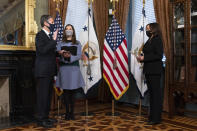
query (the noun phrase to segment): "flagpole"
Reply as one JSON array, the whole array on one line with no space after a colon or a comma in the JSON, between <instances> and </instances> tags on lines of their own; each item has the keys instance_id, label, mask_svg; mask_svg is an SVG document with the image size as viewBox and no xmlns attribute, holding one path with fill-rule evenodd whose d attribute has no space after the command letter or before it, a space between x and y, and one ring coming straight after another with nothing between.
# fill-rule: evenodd
<instances>
[{"instance_id":1,"label":"flagpole","mask_svg":"<svg viewBox=\"0 0 197 131\"><path fill-rule=\"evenodd\" d=\"M56 10L59 14L60 12L60 7L59 9L60 6L60 2L61 4L62 0L54 0L52 1L56 3ZM58 125L59 123L61 118L60 113L60 96L58 96L58 104L57 102L58 106Z\"/></svg>"},{"instance_id":2,"label":"flagpole","mask_svg":"<svg viewBox=\"0 0 197 131\"><path fill-rule=\"evenodd\" d=\"M89 41L90 43L89 37L90 33L89 26L90 28L89 23L89 17L90 5L91 5L93 0L88 0L88 45L87 43L88 47L88 55L89 53ZM85 95L86 99L85 97L85 111L86 109L85 114L86 118L90 116L88 109L88 100L86 94ZM90 60L88 59L87 73L87 75L91 75L91 69L90 64ZM87 78L86 80L86 88L85 86L87 92Z\"/></svg>"},{"instance_id":3,"label":"flagpole","mask_svg":"<svg viewBox=\"0 0 197 131\"><path fill-rule=\"evenodd\" d=\"M59 99L60 99L58 95L58 123L60 122L60 118L61 118L59 114L59 112L60 100Z\"/></svg>"},{"instance_id":4,"label":"flagpole","mask_svg":"<svg viewBox=\"0 0 197 131\"><path fill-rule=\"evenodd\" d=\"M112 99L112 116L114 116L114 99Z\"/></svg>"},{"instance_id":5,"label":"flagpole","mask_svg":"<svg viewBox=\"0 0 197 131\"><path fill-rule=\"evenodd\" d=\"M113 64L114 68L113 66L114 70L117 66L116 59L116 54L114 52L114 62ZM112 116L114 116L114 99L112 97ZM115 0L113 0L113 14L115 17ZM116 28L115 31L116 33ZM114 38L116 38L115 36ZM114 45L115 47L115 44Z\"/></svg>"},{"instance_id":6,"label":"flagpole","mask_svg":"<svg viewBox=\"0 0 197 131\"><path fill-rule=\"evenodd\" d=\"M106 113L106 115L111 115L112 117L117 116L120 114L117 112L115 112L115 108L114 105L115 107L115 102L113 96L112 97L112 112L110 113ZM114 52L114 56L113 69L116 69L117 67L116 54L115 53L117 52ZM113 9L112 14L115 15L115 10L116 12L115 7L115 2L118 2L118 0L109 0L114 3L112 3L113 5ZM116 44L113 44L114 47L112 48L115 48ZM116 38L114 35L114 39ZM116 28L115 31L116 33ZM117 40L113 40L115 41Z\"/></svg>"},{"instance_id":7,"label":"flagpole","mask_svg":"<svg viewBox=\"0 0 197 131\"><path fill-rule=\"evenodd\" d=\"M92 1L88 0L88 54L89 54L89 9L90 9L90 3ZM88 67L87 67L87 74L91 74L90 63L88 58ZM88 116L88 100L86 96L86 118ZM86 90L87 90L87 84L86 84ZM86 79L86 81L88 80ZM87 82L86 82L87 83Z\"/></svg>"},{"instance_id":8,"label":"flagpole","mask_svg":"<svg viewBox=\"0 0 197 131\"><path fill-rule=\"evenodd\" d=\"M114 50L114 56L113 69L117 68L117 63L116 56L116 52ZM113 10L112 13L114 17L115 15L115 11L116 13L115 6L115 2L117 1L118 3L118 0L112 0L113 2ZM113 44L113 48L115 48L116 44L114 42ZM115 39L116 39L115 35L114 38ZM116 28L115 31L113 32L116 32ZM116 40L113 41L116 42Z\"/></svg>"},{"instance_id":9,"label":"flagpole","mask_svg":"<svg viewBox=\"0 0 197 131\"><path fill-rule=\"evenodd\" d=\"M140 95L139 104L139 116L141 119L142 111L142 99ZM141 14L143 14L143 29L144 27L143 32L143 44L144 46L144 41L145 37L144 39L145 32L144 29L145 31L144 19L145 15L144 17L144 13ZM143 0L143 7L142 12L144 11L145 5L145 0ZM141 78L141 90L142 92L143 85L143 81ZM142 52L141 51L141 53L142 53Z\"/></svg>"},{"instance_id":10,"label":"flagpole","mask_svg":"<svg viewBox=\"0 0 197 131\"><path fill-rule=\"evenodd\" d=\"M92 1L93 0L88 0L88 55L89 53L89 15L90 5ZM90 60L88 58L88 62L87 73L89 75L91 75ZM87 80L87 79L86 78L86 80Z\"/></svg>"}]
</instances>

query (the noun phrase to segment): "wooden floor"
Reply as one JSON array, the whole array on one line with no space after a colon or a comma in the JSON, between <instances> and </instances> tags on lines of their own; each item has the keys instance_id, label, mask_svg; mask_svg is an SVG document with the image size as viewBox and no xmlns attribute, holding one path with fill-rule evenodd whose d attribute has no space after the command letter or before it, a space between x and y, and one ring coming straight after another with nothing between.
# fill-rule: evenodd
<instances>
[{"instance_id":1,"label":"wooden floor","mask_svg":"<svg viewBox=\"0 0 197 131\"><path fill-rule=\"evenodd\" d=\"M54 127L54 128L47 129L42 127L37 127L35 123L30 123L22 126L18 126L7 129L0 130L3 131L153 131L151 130L159 131L197 131L197 119L193 118L186 117L176 116L170 119L168 117L167 113L163 113L162 116L162 123L158 125L152 126L146 125L146 121L145 123L147 117L146 112L142 112L141 116L138 115L138 109L133 106L125 105L116 105L115 112L118 113L118 116L111 116L106 114L112 112L111 105L112 104L92 104L94 105L89 105L89 109L93 114L93 116L86 117L81 115L83 111L85 111L84 107L82 106L76 107L76 120L72 121L67 121L63 119L64 117L63 115L57 116L57 112L50 113L52 117L58 119L59 121ZM63 114L63 111L61 111L60 114Z\"/></svg>"}]
</instances>

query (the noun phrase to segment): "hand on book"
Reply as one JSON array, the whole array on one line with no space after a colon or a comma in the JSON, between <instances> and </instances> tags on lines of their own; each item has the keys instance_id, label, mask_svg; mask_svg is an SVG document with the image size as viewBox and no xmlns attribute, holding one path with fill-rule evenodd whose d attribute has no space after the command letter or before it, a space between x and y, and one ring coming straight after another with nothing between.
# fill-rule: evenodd
<instances>
[{"instance_id":1,"label":"hand on book","mask_svg":"<svg viewBox=\"0 0 197 131\"><path fill-rule=\"evenodd\" d=\"M71 54L75 56L77 55L77 46L63 46L62 45L61 50L67 51Z\"/></svg>"},{"instance_id":2,"label":"hand on book","mask_svg":"<svg viewBox=\"0 0 197 131\"><path fill-rule=\"evenodd\" d=\"M71 55L72 54L68 51L63 51L63 57L65 58L69 58Z\"/></svg>"}]
</instances>

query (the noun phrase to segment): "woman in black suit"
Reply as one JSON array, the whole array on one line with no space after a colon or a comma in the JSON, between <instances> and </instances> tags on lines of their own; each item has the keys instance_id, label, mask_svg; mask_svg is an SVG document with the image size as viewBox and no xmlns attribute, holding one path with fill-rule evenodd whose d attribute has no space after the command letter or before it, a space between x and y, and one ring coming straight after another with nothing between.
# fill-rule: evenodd
<instances>
[{"instance_id":1,"label":"woman in black suit","mask_svg":"<svg viewBox=\"0 0 197 131\"><path fill-rule=\"evenodd\" d=\"M145 44L143 48L143 53L142 55L137 57L138 61L142 62L144 63L143 72L144 72L148 88L150 95L150 112L148 120L148 124L152 125L157 124L158 124L161 122L162 102L162 91L160 82L161 78L162 68L163 68L162 64L163 50L163 45L160 27L158 23L151 23L146 26L146 33L149 38Z\"/></svg>"}]
</instances>

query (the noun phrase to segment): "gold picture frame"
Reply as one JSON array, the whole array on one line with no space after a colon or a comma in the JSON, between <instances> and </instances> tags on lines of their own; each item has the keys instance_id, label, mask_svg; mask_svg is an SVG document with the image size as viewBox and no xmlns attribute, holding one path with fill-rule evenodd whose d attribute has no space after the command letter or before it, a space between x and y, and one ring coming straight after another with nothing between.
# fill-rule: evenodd
<instances>
[{"instance_id":1,"label":"gold picture frame","mask_svg":"<svg viewBox=\"0 0 197 131\"><path fill-rule=\"evenodd\" d=\"M27 50L34 51L35 49L35 37L38 30L38 27L34 18L34 9L36 6L36 0L25 0L25 45L23 46L6 45L0 45L0 50Z\"/></svg>"}]
</instances>

